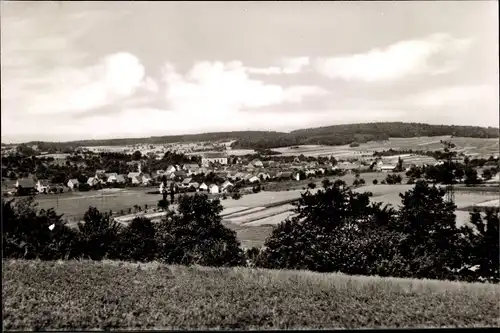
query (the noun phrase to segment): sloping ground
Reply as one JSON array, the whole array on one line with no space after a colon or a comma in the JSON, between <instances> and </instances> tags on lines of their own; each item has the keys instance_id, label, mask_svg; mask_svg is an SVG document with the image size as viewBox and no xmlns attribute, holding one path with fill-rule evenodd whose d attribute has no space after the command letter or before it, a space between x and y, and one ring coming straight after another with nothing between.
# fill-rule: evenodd
<instances>
[{"instance_id":1,"label":"sloping ground","mask_svg":"<svg viewBox=\"0 0 500 333\"><path fill-rule=\"evenodd\" d=\"M338 274L322 274L300 271L284 271L237 268L215 268L166 266L156 263L139 265L119 262L55 262L4 261L4 274L2 294L4 302L3 323L7 330L78 330L111 329L285 329L312 328L455 327L499 326L500 322L498 308L500 285L456 283L441 281L347 276Z\"/></svg>"}]
</instances>

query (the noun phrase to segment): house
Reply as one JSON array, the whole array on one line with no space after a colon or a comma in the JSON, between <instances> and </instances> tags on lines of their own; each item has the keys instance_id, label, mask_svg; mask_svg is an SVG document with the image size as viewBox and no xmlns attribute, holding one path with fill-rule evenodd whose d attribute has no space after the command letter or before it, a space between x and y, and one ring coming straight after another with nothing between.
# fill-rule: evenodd
<instances>
[{"instance_id":1,"label":"house","mask_svg":"<svg viewBox=\"0 0 500 333\"><path fill-rule=\"evenodd\" d=\"M191 184L192 178L188 177L190 178L186 178L182 181L181 186L184 187L189 187L190 182Z\"/></svg>"},{"instance_id":2,"label":"house","mask_svg":"<svg viewBox=\"0 0 500 333\"><path fill-rule=\"evenodd\" d=\"M169 166L165 169L165 173L167 174L169 174L173 173L177 171L175 167L176 166Z\"/></svg>"},{"instance_id":3,"label":"house","mask_svg":"<svg viewBox=\"0 0 500 333\"><path fill-rule=\"evenodd\" d=\"M204 165L208 165L211 163L218 163L223 165L227 165L228 163L228 159L227 155L220 153L206 153L202 158L202 164Z\"/></svg>"},{"instance_id":4,"label":"house","mask_svg":"<svg viewBox=\"0 0 500 333\"><path fill-rule=\"evenodd\" d=\"M249 172L253 172L255 169L254 165L252 163L248 163L246 167L244 168Z\"/></svg>"},{"instance_id":5,"label":"house","mask_svg":"<svg viewBox=\"0 0 500 333\"><path fill-rule=\"evenodd\" d=\"M116 178L116 183L123 184L127 183L126 182L126 180L124 176L122 175L117 175Z\"/></svg>"},{"instance_id":6,"label":"house","mask_svg":"<svg viewBox=\"0 0 500 333\"><path fill-rule=\"evenodd\" d=\"M256 176L260 179L262 180L266 180L270 179L270 175L267 173L263 172L259 172Z\"/></svg>"},{"instance_id":7,"label":"house","mask_svg":"<svg viewBox=\"0 0 500 333\"><path fill-rule=\"evenodd\" d=\"M263 165L262 161L258 160L259 159L255 159L250 163L255 167L263 167Z\"/></svg>"},{"instance_id":8,"label":"house","mask_svg":"<svg viewBox=\"0 0 500 333\"><path fill-rule=\"evenodd\" d=\"M95 177L102 179L104 179L105 176L106 178L106 171L104 170L96 170Z\"/></svg>"},{"instance_id":9,"label":"house","mask_svg":"<svg viewBox=\"0 0 500 333\"><path fill-rule=\"evenodd\" d=\"M259 182L260 181L259 177L258 177L254 175L255 176L252 176L247 180L251 183Z\"/></svg>"},{"instance_id":10,"label":"house","mask_svg":"<svg viewBox=\"0 0 500 333\"><path fill-rule=\"evenodd\" d=\"M79 181L76 179L70 179L67 184L68 187L72 190L73 190L79 186Z\"/></svg>"},{"instance_id":11,"label":"house","mask_svg":"<svg viewBox=\"0 0 500 333\"><path fill-rule=\"evenodd\" d=\"M198 172L199 168L200 168L198 164L184 164L183 167L184 170L191 173L195 173Z\"/></svg>"},{"instance_id":12,"label":"house","mask_svg":"<svg viewBox=\"0 0 500 333\"><path fill-rule=\"evenodd\" d=\"M219 192L219 187L217 185L213 184L212 183L209 187L209 193L214 194L220 193Z\"/></svg>"},{"instance_id":13,"label":"house","mask_svg":"<svg viewBox=\"0 0 500 333\"><path fill-rule=\"evenodd\" d=\"M394 171L394 170L396 167L396 165L393 165L384 164L380 165L377 165L377 171L382 172L389 172Z\"/></svg>"},{"instance_id":14,"label":"house","mask_svg":"<svg viewBox=\"0 0 500 333\"><path fill-rule=\"evenodd\" d=\"M144 185L148 185L153 181L152 177L148 174L142 174L141 179L142 177L142 184Z\"/></svg>"},{"instance_id":15,"label":"house","mask_svg":"<svg viewBox=\"0 0 500 333\"><path fill-rule=\"evenodd\" d=\"M199 186L199 190L203 191L207 191L208 190L208 186L204 183L203 183Z\"/></svg>"},{"instance_id":16,"label":"house","mask_svg":"<svg viewBox=\"0 0 500 333\"><path fill-rule=\"evenodd\" d=\"M188 177L187 173L184 171L175 171L173 174L175 179L179 179L182 180Z\"/></svg>"},{"instance_id":17,"label":"house","mask_svg":"<svg viewBox=\"0 0 500 333\"><path fill-rule=\"evenodd\" d=\"M224 192L229 189L229 188L233 186L233 184L231 182L227 181L225 181L221 186L221 188L220 188L222 192Z\"/></svg>"},{"instance_id":18,"label":"house","mask_svg":"<svg viewBox=\"0 0 500 333\"><path fill-rule=\"evenodd\" d=\"M194 188L196 190L199 188L200 184L196 182L192 182L189 184L189 188Z\"/></svg>"},{"instance_id":19,"label":"house","mask_svg":"<svg viewBox=\"0 0 500 333\"><path fill-rule=\"evenodd\" d=\"M97 185L98 184L102 182L96 177L91 177L87 180L87 184L92 187Z\"/></svg>"},{"instance_id":20,"label":"house","mask_svg":"<svg viewBox=\"0 0 500 333\"><path fill-rule=\"evenodd\" d=\"M32 192L36 190L36 185L33 179L31 178L23 178L25 179L21 179L17 180L15 186L18 191Z\"/></svg>"},{"instance_id":21,"label":"house","mask_svg":"<svg viewBox=\"0 0 500 333\"><path fill-rule=\"evenodd\" d=\"M292 177L293 173L292 171L285 171L278 173L277 178L286 179L288 179Z\"/></svg>"},{"instance_id":22,"label":"house","mask_svg":"<svg viewBox=\"0 0 500 333\"><path fill-rule=\"evenodd\" d=\"M49 181L47 180L38 180L37 184L36 185L36 190L40 193L49 193L50 187Z\"/></svg>"},{"instance_id":23,"label":"house","mask_svg":"<svg viewBox=\"0 0 500 333\"><path fill-rule=\"evenodd\" d=\"M107 179L106 182L109 183L114 183L118 180L117 179L118 174L116 173L110 173L106 174Z\"/></svg>"}]
</instances>

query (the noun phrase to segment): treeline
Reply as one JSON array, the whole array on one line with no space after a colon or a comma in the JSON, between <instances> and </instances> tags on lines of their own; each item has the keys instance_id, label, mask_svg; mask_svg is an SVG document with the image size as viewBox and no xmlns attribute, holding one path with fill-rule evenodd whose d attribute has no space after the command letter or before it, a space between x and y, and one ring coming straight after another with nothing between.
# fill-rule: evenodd
<instances>
[{"instance_id":1,"label":"treeline","mask_svg":"<svg viewBox=\"0 0 500 333\"><path fill-rule=\"evenodd\" d=\"M100 213L96 208L90 208L76 229L68 227L53 210L40 210L28 199L15 202L2 200L3 222L3 258L15 258L51 260L80 258L143 261L157 260L172 264L216 266L252 266L280 269L295 269L352 274L475 281L499 282L499 210L488 210L483 217L478 211L471 212L470 225L457 228L454 204L443 201L444 191L419 180L414 188L401 195L401 205L399 209L370 202L371 193L356 193L339 179L333 184L326 179L316 194L306 191L295 205L295 216L284 221L275 227L262 248L253 248L244 252L236 238L235 232L223 226L220 215L222 208L219 199L211 200L205 195L181 196L178 201L178 209L174 212L165 207L167 214L160 222L154 223L147 219L138 217L127 226L118 225L109 215Z\"/></svg>"},{"instance_id":2,"label":"treeline","mask_svg":"<svg viewBox=\"0 0 500 333\"><path fill-rule=\"evenodd\" d=\"M339 125L315 128L303 129L293 131L288 134L280 134L273 137L252 139L254 138L242 138L233 143L233 148L250 148L257 149L274 148L287 146L316 144L327 145L341 145L365 143L369 141L376 141L387 140L391 137L400 138L405 138L425 136L449 136L484 138L499 138L499 128L487 127L489 128L469 126L435 125L416 123L390 122L383 123L370 123Z\"/></svg>"},{"instance_id":3,"label":"treeline","mask_svg":"<svg viewBox=\"0 0 500 333\"><path fill-rule=\"evenodd\" d=\"M145 144L160 144L180 142L219 141L238 140L233 144L233 148L266 149L288 146L307 144L342 145L354 143L362 143L374 140L386 140L390 137L397 137L404 138L424 136L444 136L449 135L461 137L488 138L499 138L499 129L491 127L460 126L448 125L434 125L418 123L388 122L380 123L367 123L340 125L296 130L289 133L270 131L241 131L221 132L168 136L155 136L147 138L134 138L91 140L84 140L65 142L49 142L33 141L26 144L29 145L37 144L41 150L55 152L71 151L80 146L107 146Z\"/></svg>"}]
</instances>

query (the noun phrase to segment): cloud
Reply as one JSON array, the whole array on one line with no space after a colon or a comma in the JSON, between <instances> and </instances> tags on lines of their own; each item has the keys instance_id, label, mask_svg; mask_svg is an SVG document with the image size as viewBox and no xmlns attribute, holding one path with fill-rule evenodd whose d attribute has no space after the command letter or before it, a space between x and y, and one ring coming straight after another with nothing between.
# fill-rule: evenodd
<instances>
[{"instance_id":1,"label":"cloud","mask_svg":"<svg viewBox=\"0 0 500 333\"><path fill-rule=\"evenodd\" d=\"M253 74L273 75L284 74L296 74L301 73L304 69L310 65L310 61L309 57L297 57L295 58L282 58L280 66L274 66L263 68L250 67L246 69L247 72Z\"/></svg>"},{"instance_id":2,"label":"cloud","mask_svg":"<svg viewBox=\"0 0 500 333\"><path fill-rule=\"evenodd\" d=\"M137 57L129 53L123 52L106 56L96 65L81 69L69 68L59 68L50 72L39 84L41 93L31 98L26 110L29 114L78 113L87 111L110 104L118 102L122 99L132 95L140 89L144 89L153 92L158 91L158 88L153 80L145 77L145 69Z\"/></svg>"},{"instance_id":3,"label":"cloud","mask_svg":"<svg viewBox=\"0 0 500 333\"><path fill-rule=\"evenodd\" d=\"M314 86L298 86L284 87L274 84L267 84L261 81L249 77L246 69L241 62L237 61L226 63L205 61L196 63L185 76L179 75L170 63L165 66L163 72L163 80L166 85L166 97L171 110L186 112L195 112L199 113L212 112L230 112L245 109L256 108L287 103L300 103L307 97L327 94L327 90Z\"/></svg>"},{"instance_id":4,"label":"cloud","mask_svg":"<svg viewBox=\"0 0 500 333\"><path fill-rule=\"evenodd\" d=\"M398 42L383 49L373 49L367 53L319 59L315 62L318 71L329 78L371 82L396 80L411 75L425 74L436 75L448 73L457 69L460 64L460 56L471 47L472 40L455 38L447 34L437 33L420 40L410 40Z\"/></svg>"}]
</instances>

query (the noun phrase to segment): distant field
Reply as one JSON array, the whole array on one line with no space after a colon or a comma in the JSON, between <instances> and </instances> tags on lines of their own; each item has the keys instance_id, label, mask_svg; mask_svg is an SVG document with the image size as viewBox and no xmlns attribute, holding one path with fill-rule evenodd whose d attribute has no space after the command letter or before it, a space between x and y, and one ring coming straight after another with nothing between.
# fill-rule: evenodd
<instances>
[{"instance_id":1,"label":"distant field","mask_svg":"<svg viewBox=\"0 0 500 333\"><path fill-rule=\"evenodd\" d=\"M465 154L489 156L493 154L498 155L500 147L498 139L463 138L459 137L452 138L449 136L442 136L440 137L427 137L405 138L391 138L387 141L381 142L370 142L362 144L358 147L349 147L349 145L337 146L309 145L300 146L296 149L289 147L277 148L272 150L281 152L283 155L288 156L304 154L306 156L329 156L333 155L337 158L348 158L354 154L365 153L371 153L378 151L393 149L434 150L439 150L443 148L439 140L450 140L457 145L457 149Z\"/></svg>"},{"instance_id":2,"label":"distant field","mask_svg":"<svg viewBox=\"0 0 500 333\"><path fill-rule=\"evenodd\" d=\"M3 325L6 330L58 330L77 331L97 330L240 329L314 329L355 328L496 327L500 324L498 308L500 286L493 284L477 284L442 281L352 276L337 274L324 274L302 271L269 270L241 268L216 268L169 266L156 263L140 264L107 261L101 262L78 261L60 262L18 261L3 261Z\"/></svg>"}]
</instances>

